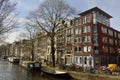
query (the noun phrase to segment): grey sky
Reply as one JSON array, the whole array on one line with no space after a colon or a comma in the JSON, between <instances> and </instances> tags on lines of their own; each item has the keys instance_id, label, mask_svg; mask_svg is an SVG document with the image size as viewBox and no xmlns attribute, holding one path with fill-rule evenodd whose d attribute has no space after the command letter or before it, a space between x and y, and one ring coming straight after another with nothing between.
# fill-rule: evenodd
<instances>
[{"instance_id":1,"label":"grey sky","mask_svg":"<svg viewBox=\"0 0 120 80\"><path fill-rule=\"evenodd\" d=\"M120 31L120 25L119 27L120 23L120 0L67 0L65 1L77 10L77 13L79 13L94 7L96 6L98 7L112 16L114 17L111 19L111 27L113 27L115 29ZM19 17L18 18L22 21L24 21L26 16L28 15L29 11L30 11L37 8L38 6L43 0L17 0L18 2L17 9L19 13ZM13 38L15 39L14 35L12 33ZM13 39L11 42L14 41ZM20 33L19 30L18 33ZM10 40L9 38L8 40Z\"/></svg>"},{"instance_id":2,"label":"grey sky","mask_svg":"<svg viewBox=\"0 0 120 80\"><path fill-rule=\"evenodd\" d=\"M76 9L78 13L82 11L84 11L96 6L100 8L112 16L114 17L111 19L111 26L116 29L120 31L120 26L119 28L120 22L120 16L119 18L120 12L120 0L117 0L117 3L116 0L66 0L68 3ZM18 11L20 12L19 16L22 18L24 18L28 15L29 11L30 11L37 8L37 6L44 0L18 0Z\"/></svg>"}]
</instances>

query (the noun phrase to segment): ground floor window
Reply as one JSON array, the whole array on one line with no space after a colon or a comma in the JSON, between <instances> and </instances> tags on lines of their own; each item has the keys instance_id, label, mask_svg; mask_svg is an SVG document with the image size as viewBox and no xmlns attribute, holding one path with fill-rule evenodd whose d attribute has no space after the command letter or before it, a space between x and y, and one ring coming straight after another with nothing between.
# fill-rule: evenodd
<instances>
[{"instance_id":1,"label":"ground floor window","mask_svg":"<svg viewBox=\"0 0 120 80\"><path fill-rule=\"evenodd\" d=\"M78 57L75 57L75 63L78 63Z\"/></svg>"},{"instance_id":2,"label":"ground floor window","mask_svg":"<svg viewBox=\"0 0 120 80\"><path fill-rule=\"evenodd\" d=\"M84 64L87 64L87 57L84 57Z\"/></svg>"},{"instance_id":3,"label":"ground floor window","mask_svg":"<svg viewBox=\"0 0 120 80\"><path fill-rule=\"evenodd\" d=\"M89 65L92 65L92 57L90 57L89 60Z\"/></svg>"},{"instance_id":4,"label":"ground floor window","mask_svg":"<svg viewBox=\"0 0 120 80\"><path fill-rule=\"evenodd\" d=\"M75 58L75 64L78 64L79 66L88 67L95 65L93 63L93 57L91 56L75 56L74 60Z\"/></svg>"},{"instance_id":5,"label":"ground floor window","mask_svg":"<svg viewBox=\"0 0 120 80\"><path fill-rule=\"evenodd\" d=\"M83 60L82 57L79 57L80 64L82 64Z\"/></svg>"},{"instance_id":6,"label":"ground floor window","mask_svg":"<svg viewBox=\"0 0 120 80\"><path fill-rule=\"evenodd\" d=\"M66 64L71 64L72 62L72 57L66 57Z\"/></svg>"}]
</instances>

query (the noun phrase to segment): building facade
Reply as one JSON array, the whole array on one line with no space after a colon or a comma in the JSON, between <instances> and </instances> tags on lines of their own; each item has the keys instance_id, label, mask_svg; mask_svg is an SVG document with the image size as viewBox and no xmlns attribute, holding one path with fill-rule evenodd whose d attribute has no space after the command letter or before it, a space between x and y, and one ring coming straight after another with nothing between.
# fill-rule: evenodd
<instances>
[{"instance_id":1,"label":"building facade","mask_svg":"<svg viewBox=\"0 0 120 80\"><path fill-rule=\"evenodd\" d=\"M75 50L74 55L75 63L79 64L80 66L87 67L89 66L96 67L100 65L104 65L108 66L108 64L117 64L119 65L118 61L120 60L117 58L116 58L118 55L117 50L120 45L120 32L116 30L111 27L110 26L110 18L112 18L112 16L111 16L102 10L96 7L95 7L91 9L86 11L79 14L80 16L80 17L73 20L74 24L73 23L74 29L74 46Z\"/></svg>"},{"instance_id":2,"label":"building facade","mask_svg":"<svg viewBox=\"0 0 120 80\"><path fill-rule=\"evenodd\" d=\"M120 58L118 55L117 49L120 47L120 31L118 31L114 29L110 26L110 18L112 18L112 16L111 16L102 10L96 7L90 9L79 14L80 17L75 18L71 20L70 19L68 23L67 21L67 27L59 28L58 30L60 33L58 37L58 43L60 42L59 39L63 40L62 44L64 44L64 46L60 44L58 44L58 49L61 50L62 56L64 56L65 64L69 64L72 63L82 67L97 67L101 65L105 65L108 66L108 64L116 64L120 65Z\"/></svg>"}]
</instances>

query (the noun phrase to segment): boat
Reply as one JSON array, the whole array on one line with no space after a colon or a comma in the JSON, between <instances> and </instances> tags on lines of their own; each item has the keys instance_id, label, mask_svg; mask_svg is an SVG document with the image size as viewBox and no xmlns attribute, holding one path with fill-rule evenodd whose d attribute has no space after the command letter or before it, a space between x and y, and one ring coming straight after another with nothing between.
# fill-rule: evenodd
<instances>
[{"instance_id":1,"label":"boat","mask_svg":"<svg viewBox=\"0 0 120 80\"><path fill-rule=\"evenodd\" d=\"M20 61L20 65L24 68L30 71L40 71L41 69L41 63L33 61Z\"/></svg>"},{"instance_id":2,"label":"boat","mask_svg":"<svg viewBox=\"0 0 120 80\"><path fill-rule=\"evenodd\" d=\"M19 63L20 59L16 57L9 57L8 60L9 62L14 63Z\"/></svg>"},{"instance_id":3,"label":"boat","mask_svg":"<svg viewBox=\"0 0 120 80\"><path fill-rule=\"evenodd\" d=\"M40 71L41 69L41 64L38 62L29 62L27 65L27 69L29 70L33 70L32 71L34 70L35 71Z\"/></svg>"},{"instance_id":4,"label":"boat","mask_svg":"<svg viewBox=\"0 0 120 80\"><path fill-rule=\"evenodd\" d=\"M6 60L8 57L9 56L3 55L1 58L4 60Z\"/></svg>"},{"instance_id":5,"label":"boat","mask_svg":"<svg viewBox=\"0 0 120 80\"><path fill-rule=\"evenodd\" d=\"M66 72L56 70L52 70L47 68L41 68L41 72L45 75L53 78L56 78L64 80L65 79L66 80L70 80L74 78Z\"/></svg>"}]
</instances>

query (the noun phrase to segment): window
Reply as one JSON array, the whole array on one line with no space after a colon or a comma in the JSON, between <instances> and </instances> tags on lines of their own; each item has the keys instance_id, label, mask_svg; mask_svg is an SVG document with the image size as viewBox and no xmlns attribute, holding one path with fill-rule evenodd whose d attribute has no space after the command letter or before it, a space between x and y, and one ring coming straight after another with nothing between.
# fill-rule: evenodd
<instances>
[{"instance_id":1,"label":"window","mask_svg":"<svg viewBox=\"0 0 120 80\"><path fill-rule=\"evenodd\" d=\"M117 37L117 33L115 32L114 31L114 36Z\"/></svg>"},{"instance_id":2,"label":"window","mask_svg":"<svg viewBox=\"0 0 120 80\"><path fill-rule=\"evenodd\" d=\"M83 36L83 42L90 42L91 40L91 36Z\"/></svg>"},{"instance_id":3,"label":"window","mask_svg":"<svg viewBox=\"0 0 120 80\"><path fill-rule=\"evenodd\" d=\"M96 19L96 13L97 12L93 11L93 19Z\"/></svg>"},{"instance_id":4,"label":"window","mask_svg":"<svg viewBox=\"0 0 120 80\"><path fill-rule=\"evenodd\" d=\"M78 34L81 34L82 32L82 28L78 28Z\"/></svg>"},{"instance_id":5,"label":"window","mask_svg":"<svg viewBox=\"0 0 120 80\"><path fill-rule=\"evenodd\" d=\"M90 42L91 42L91 36L87 36L87 41Z\"/></svg>"},{"instance_id":6,"label":"window","mask_svg":"<svg viewBox=\"0 0 120 80\"><path fill-rule=\"evenodd\" d=\"M85 24L86 22L84 17L82 20L82 24Z\"/></svg>"},{"instance_id":7,"label":"window","mask_svg":"<svg viewBox=\"0 0 120 80\"><path fill-rule=\"evenodd\" d=\"M84 46L83 49L84 52L91 52L91 46Z\"/></svg>"},{"instance_id":8,"label":"window","mask_svg":"<svg viewBox=\"0 0 120 80\"><path fill-rule=\"evenodd\" d=\"M107 37L103 37L102 40L102 42L107 43L108 43L108 41Z\"/></svg>"},{"instance_id":9,"label":"window","mask_svg":"<svg viewBox=\"0 0 120 80\"><path fill-rule=\"evenodd\" d=\"M75 42L81 43L82 42L82 38L80 37L76 37L75 40Z\"/></svg>"},{"instance_id":10,"label":"window","mask_svg":"<svg viewBox=\"0 0 120 80\"><path fill-rule=\"evenodd\" d=\"M88 52L91 52L91 46L88 46Z\"/></svg>"},{"instance_id":11,"label":"window","mask_svg":"<svg viewBox=\"0 0 120 80\"><path fill-rule=\"evenodd\" d=\"M92 57L89 57L89 65L92 65Z\"/></svg>"},{"instance_id":12,"label":"window","mask_svg":"<svg viewBox=\"0 0 120 80\"><path fill-rule=\"evenodd\" d=\"M87 27L85 27L87 26L83 27L83 33L86 33L87 31Z\"/></svg>"},{"instance_id":13,"label":"window","mask_svg":"<svg viewBox=\"0 0 120 80\"><path fill-rule=\"evenodd\" d=\"M73 29L69 30L71 31L71 34L73 34Z\"/></svg>"},{"instance_id":14,"label":"window","mask_svg":"<svg viewBox=\"0 0 120 80\"><path fill-rule=\"evenodd\" d=\"M82 51L82 47L79 46L78 49L78 51Z\"/></svg>"},{"instance_id":15,"label":"window","mask_svg":"<svg viewBox=\"0 0 120 80\"><path fill-rule=\"evenodd\" d=\"M91 31L90 26L84 26L83 29L83 33L86 33Z\"/></svg>"},{"instance_id":16,"label":"window","mask_svg":"<svg viewBox=\"0 0 120 80\"><path fill-rule=\"evenodd\" d=\"M115 51L113 47L110 47L110 53L114 53Z\"/></svg>"},{"instance_id":17,"label":"window","mask_svg":"<svg viewBox=\"0 0 120 80\"><path fill-rule=\"evenodd\" d=\"M91 31L90 26L87 26L87 32L90 32Z\"/></svg>"},{"instance_id":18,"label":"window","mask_svg":"<svg viewBox=\"0 0 120 80\"><path fill-rule=\"evenodd\" d=\"M81 19L78 20L78 25L81 25Z\"/></svg>"},{"instance_id":19,"label":"window","mask_svg":"<svg viewBox=\"0 0 120 80\"><path fill-rule=\"evenodd\" d=\"M118 43L116 39L115 41L115 45L119 44Z\"/></svg>"},{"instance_id":20,"label":"window","mask_svg":"<svg viewBox=\"0 0 120 80\"><path fill-rule=\"evenodd\" d=\"M75 20L75 26L79 25L78 24L78 20Z\"/></svg>"},{"instance_id":21,"label":"window","mask_svg":"<svg viewBox=\"0 0 120 80\"><path fill-rule=\"evenodd\" d=\"M119 32L118 37L120 40L120 34Z\"/></svg>"},{"instance_id":22,"label":"window","mask_svg":"<svg viewBox=\"0 0 120 80\"><path fill-rule=\"evenodd\" d=\"M103 46L103 52L107 53L108 51L108 47L107 46Z\"/></svg>"},{"instance_id":23,"label":"window","mask_svg":"<svg viewBox=\"0 0 120 80\"><path fill-rule=\"evenodd\" d=\"M93 29L95 33L96 31L97 33L97 25L94 25Z\"/></svg>"},{"instance_id":24,"label":"window","mask_svg":"<svg viewBox=\"0 0 120 80\"><path fill-rule=\"evenodd\" d=\"M93 11L93 24L96 24L97 17L95 16L97 16L95 11Z\"/></svg>"},{"instance_id":25,"label":"window","mask_svg":"<svg viewBox=\"0 0 120 80\"><path fill-rule=\"evenodd\" d=\"M94 50L99 50L99 47L98 46L94 46Z\"/></svg>"},{"instance_id":26,"label":"window","mask_svg":"<svg viewBox=\"0 0 120 80\"><path fill-rule=\"evenodd\" d=\"M66 42L70 42L71 41L71 37L67 37L66 40Z\"/></svg>"},{"instance_id":27,"label":"window","mask_svg":"<svg viewBox=\"0 0 120 80\"><path fill-rule=\"evenodd\" d=\"M120 47L120 41L119 39L119 44L118 44Z\"/></svg>"},{"instance_id":28,"label":"window","mask_svg":"<svg viewBox=\"0 0 120 80\"><path fill-rule=\"evenodd\" d=\"M84 64L87 64L87 57L84 57Z\"/></svg>"},{"instance_id":29,"label":"window","mask_svg":"<svg viewBox=\"0 0 120 80\"><path fill-rule=\"evenodd\" d=\"M76 38L75 37L74 42L78 42L78 40L77 39L79 38Z\"/></svg>"},{"instance_id":30,"label":"window","mask_svg":"<svg viewBox=\"0 0 120 80\"><path fill-rule=\"evenodd\" d=\"M76 28L75 30L75 34L81 34L82 30L81 28Z\"/></svg>"},{"instance_id":31,"label":"window","mask_svg":"<svg viewBox=\"0 0 120 80\"><path fill-rule=\"evenodd\" d=\"M108 34L112 36L113 36L113 31L112 30L108 30Z\"/></svg>"},{"instance_id":32,"label":"window","mask_svg":"<svg viewBox=\"0 0 120 80\"><path fill-rule=\"evenodd\" d=\"M81 43L82 42L82 38L80 37L78 37L78 42Z\"/></svg>"},{"instance_id":33,"label":"window","mask_svg":"<svg viewBox=\"0 0 120 80\"><path fill-rule=\"evenodd\" d=\"M83 36L83 42L87 42L87 36Z\"/></svg>"},{"instance_id":34,"label":"window","mask_svg":"<svg viewBox=\"0 0 120 80\"><path fill-rule=\"evenodd\" d=\"M78 57L75 57L75 63L78 63Z\"/></svg>"},{"instance_id":35,"label":"window","mask_svg":"<svg viewBox=\"0 0 120 80\"><path fill-rule=\"evenodd\" d=\"M110 44L114 44L113 39L111 38L109 38L109 42Z\"/></svg>"},{"instance_id":36,"label":"window","mask_svg":"<svg viewBox=\"0 0 120 80\"><path fill-rule=\"evenodd\" d=\"M75 29L75 34L78 34L78 28Z\"/></svg>"},{"instance_id":37,"label":"window","mask_svg":"<svg viewBox=\"0 0 120 80\"><path fill-rule=\"evenodd\" d=\"M77 47L75 47L75 53L77 51Z\"/></svg>"},{"instance_id":38,"label":"window","mask_svg":"<svg viewBox=\"0 0 120 80\"><path fill-rule=\"evenodd\" d=\"M66 64L71 64L72 62L72 57L67 57L66 60Z\"/></svg>"},{"instance_id":39,"label":"window","mask_svg":"<svg viewBox=\"0 0 120 80\"><path fill-rule=\"evenodd\" d=\"M87 46L84 46L83 49L84 52L89 52L87 50Z\"/></svg>"},{"instance_id":40,"label":"window","mask_svg":"<svg viewBox=\"0 0 120 80\"><path fill-rule=\"evenodd\" d=\"M67 30L66 31L66 35L70 35L71 34L71 30L69 29Z\"/></svg>"},{"instance_id":41,"label":"window","mask_svg":"<svg viewBox=\"0 0 120 80\"><path fill-rule=\"evenodd\" d=\"M79 56L80 63L81 65L83 61L81 56L80 58Z\"/></svg>"},{"instance_id":42,"label":"window","mask_svg":"<svg viewBox=\"0 0 120 80\"><path fill-rule=\"evenodd\" d=\"M70 24L72 27L73 23L73 22L74 21L70 20Z\"/></svg>"},{"instance_id":43,"label":"window","mask_svg":"<svg viewBox=\"0 0 120 80\"><path fill-rule=\"evenodd\" d=\"M102 33L108 34L107 33L107 28L103 27L102 28Z\"/></svg>"},{"instance_id":44,"label":"window","mask_svg":"<svg viewBox=\"0 0 120 80\"><path fill-rule=\"evenodd\" d=\"M98 35L94 35L94 38L93 39L95 44L98 44Z\"/></svg>"},{"instance_id":45,"label":"window","mask_svg":"<svg viewBox=\"0 0 120 80\"><path fill-rule=\"evenodd\" d=\"M86 22L90 22L90 16L87 16L86 18Z\"/></svg>"},{"instance_id":46,"label":"window","mask_svg":"<svg viewBox=\"0 0 120 80\"><path fill-rule=\"evenodd\" d=\"M82 51L82 47L81 46L77 46L76 48L75 46L75 51L77 52L81 52Z\"/></svg>"}]
</instances>

